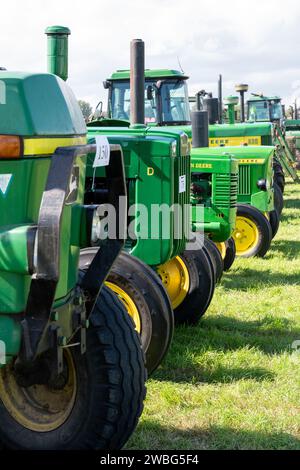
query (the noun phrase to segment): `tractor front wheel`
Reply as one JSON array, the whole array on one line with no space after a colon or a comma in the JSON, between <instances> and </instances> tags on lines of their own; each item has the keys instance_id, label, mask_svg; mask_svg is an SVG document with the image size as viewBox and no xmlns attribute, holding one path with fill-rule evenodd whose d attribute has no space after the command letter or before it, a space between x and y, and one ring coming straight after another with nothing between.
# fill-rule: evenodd
<instances>
[{"instance_id":1,"label":"tractor front wheel","mask_svg":"<svg viewBox=\"0 0 300 470\"><path fill-rule=\"evenodd\" d=\"M209 305L213 296L215 285L215 277L208 257L204 249L186 250L179 256L158 267L157 271L169 295L174 312L175 323L180 324L197 324L200 318L203 316Z\"/></svg>"},{"instance_id":2,"label":"tractor front wheel","mask_svg":"<svg viewBox=\"0 0 300 470\"><path fill-rule=\"evenodd\" d=\"M274 210L269 212L269 221L271 226L272 232L272 240L275 236L279 228L280 222L280 218L277 210L275 208Z\"/></svg>"},{"instance_id":3,"label":"tractor front wheel","mask_svg":"<svg viewBox=\"0 0 300 470\"><path fill-rule=\"evenodd\" d=\"M0 369L0 441L5 448L24 450L83 450L120 449L126 442L134 430L142 412L145 395L145 371L142 351L138 336L122 304L112 292L103 287L90 318L90 326L87 331L87 352L82 355L79 346L64 348L64 381L60 388L47 385L35 385L25 388L18 384L13 363ZM73 343L80 338L74 338Z\"/></svg>"},{"instance_id":4,"label":"tractor front wheel","mask_svg":"<svg viewBox=\"0 0 300 470\"><path fill-rule=\"evenodd\" d=\"M273 185L274 191L274 202L275 210L277 210L279 216L281 216L284 204L283 195L281 191L281 190L276 182L275 181Z\"/></svg>"},{"instance_id":5,"label":"tractor front wheel","mask_svg":"<svg viewBox=\"0 0 300 470\"><path fill-rule=\"evenodd\" d=\"M126 252L122 252L118 257L111 269L110 273L106 281L106 285L116 294L123 303L129 315L133 320L136 330L140 334L142 346L146 359L146 367L150 375L159 365L168 351L173 336L174 324L174 316L169 298L160 280L152 269L136 257L132 256ZM81 269L86 269L90 264L96 253L99 248L89 248L81 250L80 261L80 265Z\"/></svg>"},{"instance_id":6,"label":"tractor front wheel","mask_svg":"<svg viewBox=\"0 0 300 470\"><path fill-rule=\"evenodd\" d=\"M207 251L208 256L211 261L212 268L215 275L215 279L216 283L220 282L221 279L223 274L224 266L222 257L220 252L218 248L214 242L206 237L204 239L204 247Z\"/></svg>"},{"instance_id":7,"label":"tractor front wheel","mask_svg":"<svg viewBox=\"0 0 300 470\"><path fill-rule=\"evenodd\" d=\"M266 217L256 208L250 205L238 204L237 209L236 224L233 236L236 248L236 255L243 257L251 257L255 256L259 257L263 257L270 247L272 236L272 232L270 224Z\"/></svg>"},{"instance_id":8,"label":"tractor front wheel","mask_svg":"<svg viewBox=\"0 0 300 470\"><path fill-rule=\"evenodd\" d=\"M223 259L224 265L224 271L228 271L231 267L235 259L236 255L236 246L233 238L231 237L225 242L226 248L226 252L224 260Z\"/></svg>"}]
</instances>

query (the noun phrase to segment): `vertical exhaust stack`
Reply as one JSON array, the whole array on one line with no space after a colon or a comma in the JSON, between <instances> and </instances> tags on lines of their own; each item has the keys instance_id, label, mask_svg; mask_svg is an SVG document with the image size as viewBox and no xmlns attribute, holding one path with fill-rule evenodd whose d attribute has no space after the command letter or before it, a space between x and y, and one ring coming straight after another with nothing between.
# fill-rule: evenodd
<instances>
[{"instance_id":1,"label":"vertical exhaust stack","mask_svg":"<svg viewBox=\"0 0 300 470\"><path fill-rule=\"evenodd\" d=\"M219 109L219 123L222 124L223 122L223 105L222 88L222 76L220 73L218 83L218 91Z\"/></svg>"},{"instance_id":2,"label":"vertical exhaust stack","mask_svg":"<svg viewBox=\"0 0 300 470\"><path fill-rule=\"evenodd\" d=\"M224 98L224 103L226 107L227 105L227 115L229 123L230 124L235 124L235 107L238 103L239 102L239 98L236 96L230 96L225 99Z\"/></svg>"},{"instance_id":3,"label":"vertical exhaust stack","mask_svg":"<svg viewBox=\"0 0 300 470\"><path fill-rule=\"evenodd\" d=\"M208 147L209 145L208 112L206 111L192 111L191 114L192 136L192 148Z\"/></svg>"},{"instance_id":4,"label":"vertical exhaust stack","mask_svg":"<svg viewBox=\"0 0 300 470\"><path fill-rule=\"evenodd\" d=\"M241 112L240 113L240 122L245 122L245 100L244 96L245 94L248 90L248 85L246 84L239 84L235 86L235 88L236 92L240 93Z\"/></svg>"},{"instance_id":5,"label":"vertical exhaust stack","mask_svg":"<svg viewBox=\"0 0 300 470\"><path fill-rule=\"evenodd\" d=\"M50 26L44 31L48 38L47 43L47 71L58 76L65 81L68 79L68 37L71 33L70 29L66 27L58 26Z\"/></svg>"},{"instance_id":6,"label":"vertical exhaust stack","mask_svg":"<svg viewBox=\"0 0 300 470\"><path fill-rule=\"evenodd\" d=\"M130 123L132 126L138 124L144 125L145 121L145 105L144 101L145 85L145 51L144 42L140 39L132 39L130 46Z\"/></svg>"}]
</instances>

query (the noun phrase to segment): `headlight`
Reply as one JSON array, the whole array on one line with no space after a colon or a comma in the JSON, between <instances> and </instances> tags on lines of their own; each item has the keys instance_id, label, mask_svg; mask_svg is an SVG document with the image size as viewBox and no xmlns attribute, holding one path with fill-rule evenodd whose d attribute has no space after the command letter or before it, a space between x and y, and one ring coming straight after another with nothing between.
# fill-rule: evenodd
<instances>
[{"instance_id":1,"label":"headlight","mask_svg":"<svg viewBox=\"0 0 300 470\"><path fill-rule=\"evenodd\" d=\"M186 156L190 154L190 143L187 134L183 133L182 133L180 138L181 142L181 154L182 156Z\"/></svg>"},{"instance_id":2,"label":"headlight","mask_svg":"<svg viewBox=\"0 0 300 470\"><path fill-rule=\"evenodd\" d=\"M257 186L258 188L263 191L267 191L269 188L269 184L267 180L265 179L260 179L259 181L258 179Z\"/></svg>"},{"instance_id":3,"label":"headlight","mask_svg":"<svg viewBox=\"0 0 300 470\"><path fill-rule=\"evenodd\" d=\"M177 155L177 144L176 140L174 140L171 145L171 155L172 157L176 157Z\"/></svg>"}]
</instances>

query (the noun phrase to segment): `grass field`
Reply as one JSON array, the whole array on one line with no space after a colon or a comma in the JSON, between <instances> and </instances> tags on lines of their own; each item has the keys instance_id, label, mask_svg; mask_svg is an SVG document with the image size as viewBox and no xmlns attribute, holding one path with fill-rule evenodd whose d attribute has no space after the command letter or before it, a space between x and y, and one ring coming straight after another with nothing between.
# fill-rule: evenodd
<instances>
[{"instance_id":1,"label":"grass field","mask_svg":"<svg viewBox=\"0 0 300 470\"><path fill-rule=\"evenodd\" d=\"M213 301L204 318L197 327L176 328L172 347L164 363L148 382L148 394L144 412L137 430L127 445L128 449L300 449L300 353L292 348L293 341L300 340L300 185L288 184L285 193L285 206L279 231L272 244L272 248L264 259L237 259L230 272L224 275L221 284L217 287Z\"/></svg>"}]
</instances>

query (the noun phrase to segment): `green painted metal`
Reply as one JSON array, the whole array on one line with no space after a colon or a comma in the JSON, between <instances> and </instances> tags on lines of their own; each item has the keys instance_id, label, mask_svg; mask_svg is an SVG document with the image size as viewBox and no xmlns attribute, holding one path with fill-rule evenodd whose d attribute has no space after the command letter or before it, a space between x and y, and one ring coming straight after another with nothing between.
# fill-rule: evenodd
<instances>
[{"instance_id":1,"label":"green painted metal","mask_svg":"<svg viewBox=\"0 0 300 470\"><path fill-rule=\"evenodd\" d=\"M106 135L110 143L117 143L121 145L123 150L126 177L128 186L129 207L135 204L143 204L150 215L154 205L160 206L164 204L168 207L178 203L182 209L189 201L190 175L190 161L189 148L186 135L173 129L155 129L139 125L128 128L99 127L90 122L88 126L89 142L93 142L96 135ZM143 236L138 236L136 241L128 240L127 248L130 253L152 266L160 265L184 251L186 242L186 236L188 232L189 220L188 213L182 220L181 230L184 235L178 239L175 231L173 214L167 212L160 220L156 227L152 226L153 221L149 220L148 228L144 228ZM101 169L94 170L92 166L94 158L90 156L87 171L87 178L91 180L95 177L96 184L101 184ZM179 191L179 176L186 176L186 187L184 192ZM135 222L134 230L138 235L139 229L139 214L137 206L134 215ZM169 237L164 237L164 229L169 219L171 233ZM154 229L156 233L155 239L152 234Z\"/></svg>"},{"instance_id":2,"label":"green painted metal","mask_svg":"<svg viewBox=\"0 0 300 470\"><path fill-rule=\"evenodd\" d=\"M208 167L202 172L197 170L198 174L203 174L203 180L202 184L206 185L207 177L204 173L209 173L209 168L213 184L212 198L207 194L207 201L202 201L204 204L204 222L195 220L196 209L193 210L192 216L194 217L192 229L196 229L197 222L199 230L204 230L214 241L224 241L231 236L235 223L235 215L236 209L232 207L231 199L228 195L237 191L236 182L237 174L236 165L232 156L227 155L227 165L224 165L224 160L219 159L221 164L217 164L218 156L212 168ZM189 78L180 71L160 70L145 70L145 87L150 82L161 80L167 82L175 78L184 82ZM168 131L172 133L175 129L186 133L191 141L192 134L190 122L182 125L175 121L169 125L157 126L157 122L149 122L150 129L160 129L162 133ZM210 165L210 149L206 149L206 155L199 156L196 149L191 148L191 163L195 163L204 167L206 164ZM112 74L109 80L117 82L121 80L129 86L129 71L119 71ZM111 94L114 88L109 93L109 102L111 99ZM192 203L195 203L195 199L192 194ZM110 113L108 117L114 117ZM223 197L218 196L223 193ZM109 114L111 109L109 105ZM188 100L188 93L186 97Z\"/></svg>"},{"instance_id":3,"label":"green painted metal","mask_svg":"<svg viewBox=\"0 0 300 470\"><path fill-rule=\"evenodd\" d=\"M21 316L16 320L15 314L22 314L26 306L34 262L33 247L29 234L34 237L42 197L46 182L51 160L52 151L36 156L35 154L13 159L0 158L0 177L5 177L10 183L0 190L0 210L1 216L0 239L0 340L6 343L8 356L14 356L19 350L21 337L19 323ZM0 106L0 134L18 135L24 138L31 137L36 145L40 145L41 141L51 146L52 139L58 137L66 137L66 145L70 145L70 137L86 134L86 128L76 99L65 83L53 75L41 74L28 74L1 72L1 83L5 90L6 103ZM77 214L83 202L85 178L85 158L76 161L80 176L76 201L65 205L63 212L60 246L60 277L56 292L56 303L64 303L77 282L77 271L80 246L74 243L81 228L81 221Z\"/></svg>"},{"instance_id":4,"label":"green painted metal","mask_svg":"<svg viewBox=\"0 0 300 470\"><path fill-rule=\"evenodd\" d=\"M228 124L215 124L209 126L209 138L231 137L254 136L265 136L271 139L273 127L271 123L266 123L260 122L258 123L235 123L234 125ZM271 143L270 139L269 146Z\"/></svg>"},{"instance_id":5,"label":"green painted metal","mask_svg":"<svg viewBox=\"0 0 300 470\"><path fill-rule=\"evenodd\" d=\"M186 80L190 77L186 76L183 72L177 70L169 69L145 69L145 78L157 79L178 78ZM112 74L108 80L110 81L127 80L127 82L130 78L130 70L117 70L116 72L112 73Z\"/></svg>"},{"instance_id":6,"label":"green painted metal","mask_svg":"<svg viewBox=\"0 0 300 470\"><path fill-rule=\"evenodd\" d=\"M68 27L57 26L53 26L46 28L45 33L48 36L47 55L48 72L54 74L58 76L63 80L67 80L68 76L68 37L71 33Z\"/></svg>"},{"instance_id":7,"label":"green painted metal","mask_svg":"<svg viewBox=\"0 0 300 470\"><path fill-rule=\"evenodd\" d=\"M237 203L250 204L254 206L262 212L268 212L274 210L274 193L270 183L273 171L272 166L274 151L274 147L270 146L255 146L239 147L236 146L232 147L215 147L210 149L210 159L216 156L225 157L228 153L237 160L239 176L238 181L238 186ZM262 178L269 182L268 191L263 191L259 190L257 183ZM206 153L206 149L197 149L200 155Z\"/></svg>"},{"instance_id":8,"label":"green painted metal","mask_svg":"<svg viewBox=\"0 0 300 470\"><path fill-rule=\"evenodd\" d=\"M8 106L4 106L0 105L1 134L8 134L26 136L63 136L86 135L86 127L80 109L77 104L77 101L71 89L61 80L56 76L45 74L14 73L3 71L1 74L1 79L2 87L5 88L6 102Z\"/></svg>"}]
</instances>

